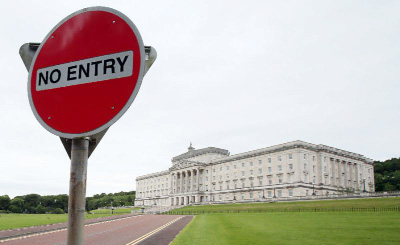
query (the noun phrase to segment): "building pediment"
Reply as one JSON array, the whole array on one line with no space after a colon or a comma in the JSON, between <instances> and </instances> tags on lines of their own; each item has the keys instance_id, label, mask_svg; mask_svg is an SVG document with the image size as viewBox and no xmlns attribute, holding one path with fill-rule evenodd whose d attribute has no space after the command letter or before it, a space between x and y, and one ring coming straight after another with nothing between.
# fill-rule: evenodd
<instances>
[{"instance_id":1,"label":"building pediment","mask_svg":"<svg viewBox=\"0 0 400 245\"><path fill-rule=\"evenodd\" d=\"M198 162L185 160L181 160L175 164L170 168L169 167L169 171L177 170L182 169L194 167L202 166L205 164Z\"/></svg>"},{"instance_id":2,"label":"building pediment","mask_svg":"<svg viewBox=\"0 0 400 245\"><path fill-rule=\"evenodd\" d=\"M224 149L213 147L209 147L205 148L196 150L193 148L189 148L189 151L187 152L172 158L172 161L173 163L178 162L182 160L192 158L203 155L208 154L217 154L225 156L229 156L230 155L229 151Z\"/></svg>"}]
</instances>

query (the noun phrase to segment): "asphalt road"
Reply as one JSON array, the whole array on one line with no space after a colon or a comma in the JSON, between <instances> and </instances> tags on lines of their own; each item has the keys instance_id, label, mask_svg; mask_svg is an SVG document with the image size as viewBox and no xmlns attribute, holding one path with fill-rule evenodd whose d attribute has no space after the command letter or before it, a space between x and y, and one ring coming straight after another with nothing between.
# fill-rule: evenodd
<instances>
[{"instance_id":1,"label":"asphalt road","mask_svg":"<svg viewBox=\"0 0 400 245\"><path fill-rule=\"evenodd\" d=\"M84 244L94 244L98 245L105 244L109 245L112 244L127 244L131 245L138 244L169 244L175 237L190 221L194 217L190 216L168 215L142 215L127 217L121 219L101 222L93 224L89 224L85 226L84 237ZM47 231L4 240L0 240L1 245L11 244L48 245L46 244L57 245L67 244L66 241L67 233L66 229L60 229L62 230Z\"/></svg>"}]
</instances>

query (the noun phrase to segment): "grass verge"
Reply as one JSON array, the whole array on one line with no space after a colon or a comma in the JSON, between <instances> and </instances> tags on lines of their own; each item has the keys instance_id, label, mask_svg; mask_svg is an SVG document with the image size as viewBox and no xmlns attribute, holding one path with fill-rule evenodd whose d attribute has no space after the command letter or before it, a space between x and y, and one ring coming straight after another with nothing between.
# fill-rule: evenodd
<instances>
[{"instance_id":1,"label":"grass verge","mask_svg":"<svg viewBox=\"0 0 400 245\"><path fill-rule=\"evenodd\" d=\"M190 244L190 245L201 244L281 244L295 245L304 244L310 245L331 244L400 244L400 213L395 212L387 213L377 213L249 213L227 214L211 214L197 215L195 219L181 232L173 242L173 245Z\"/></svg>"},{"instance_id":2,"label":"grass verge","mask_svg":"<svg viewBox=\"0 0 400 245\"><path fill-rule=\"evenodd\" d=\"M12 229L25 227L36 226L51 224L66 222L68 218L67 214L0 214L0 230ZM91 210L92 214L85 214L85 219L91 219L109 216L111 216L111 210ZM131 209L115 209L113 215L128 214Z\"/></svg>"}]
</instances>

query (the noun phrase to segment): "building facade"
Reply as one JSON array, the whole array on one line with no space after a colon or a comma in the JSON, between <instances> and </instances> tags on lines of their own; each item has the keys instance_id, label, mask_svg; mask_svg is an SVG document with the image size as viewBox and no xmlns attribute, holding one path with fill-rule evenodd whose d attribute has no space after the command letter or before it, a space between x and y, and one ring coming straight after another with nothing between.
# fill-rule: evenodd
<instances>
[{"instance_id":1,"label":"building facade","mask_svg":"<svg viewBox=\"0 0 400 245\"><path fill-rule=\"evenodd\" d=\"M373 161L359 154L354 153L319 144L317 145L301 141L295 141L247 152L231 155L228 150L212 147L195 150L190 144L187 152L172 158L172 166L168 170L142 176L136 178L136 193L135 206L172 206L204 203L248 201L297 197L338 195L345 192L347 193L374 192L374 170Z\"/></svg>"}]
</instances>

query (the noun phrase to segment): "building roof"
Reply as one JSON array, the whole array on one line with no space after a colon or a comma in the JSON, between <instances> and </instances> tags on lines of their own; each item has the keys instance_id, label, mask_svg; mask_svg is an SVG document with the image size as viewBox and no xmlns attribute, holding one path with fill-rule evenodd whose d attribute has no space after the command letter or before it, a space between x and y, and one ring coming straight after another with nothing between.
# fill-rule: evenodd
<instances>
[{"instance_id":1,"label":"building roof","mask_svg":"<svg viewBox=\"0 0 400 245\"><path fill-rule=\"evenodd\" d=\"M176 156L172 158L172 162L180 161L181 160L190 158L210 153L214 153L223 155L228 156L230 155L229 151L224 149L213 147L209 147L205 148L196 150L194 149L195 148L189 149L189 151L180 155Z\"/></svg>"}]
</instances>

